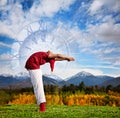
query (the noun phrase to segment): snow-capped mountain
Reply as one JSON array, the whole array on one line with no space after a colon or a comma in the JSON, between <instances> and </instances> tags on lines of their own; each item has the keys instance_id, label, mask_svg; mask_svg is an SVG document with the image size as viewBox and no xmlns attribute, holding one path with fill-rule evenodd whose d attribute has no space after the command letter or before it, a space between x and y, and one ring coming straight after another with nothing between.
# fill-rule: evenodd
<instances>
[{"instance_id":1,"label":"snow-capped mountain","mask_svg":"<svg viewBox=\"0 0 120 118\"><path fill-rule=\"evenodd\" d=\"M92 74L84 71L82 71L78 73L77 72L76 76L86 77L87 76L94 76Z\"/></svg>"},{"instance_id":2,"label":"snow-capped mountain","mask_svg":"<svg viewBox=\"0 0 120 118\"><path fill-rule=\"evenodd\" d=\"M32 87L32 86L31 82L30 77L25 74L21 74L20 76L20 73L17 77L17 75L11 76L13 75L0 75L0 88L11 88L9 87L15 88L19 88ZM59 77L55 75L43 75L43 80L44 84L57 85L58 85L60 81L61 81L63 80Z\"/></svg>"},{"instance_id":3,"label":"snow-capped mountain","mask_svg":"<svg viewBox=\"0 0 120 118\"><path fill-rule=\"evenodd\" d=\"M6 76L7 75L3 76L5 75L0 75L0 88L8 88L13 86L13 87L17 85L17 83L23 82L25 79L24 75L23 78L21 75L20 77L18 76L14 76L10 75ZM26 79L27 79L27 78L26 77Z\"/></svg>"},{"instance_id":4,"label":"snow-capped mountain","mask_svg":"<svg viewBox=\"0 0 120 118\"><path fill-rule=\"evenodd\" d=\"M44 76L57 80L59 82L63 81L63 79L54 74L44 74Z\"/></svg>"},{"instance_id":5,"label":"snow-capped mountain","mask_svg":"<svg viewBox=\"0 0 120 118\"><path fill-rule=\"evenodd\" d=\"M81 83L83 81L87 87L88 86L98 85L107 80L112 79L113 79L113 77L105 76L95 76L90 73L82 71L83 72L80 72L73 76L69 78L67 78L67 82L70 84L79 85L79 83Z\"/></svg>"}]
</instances>

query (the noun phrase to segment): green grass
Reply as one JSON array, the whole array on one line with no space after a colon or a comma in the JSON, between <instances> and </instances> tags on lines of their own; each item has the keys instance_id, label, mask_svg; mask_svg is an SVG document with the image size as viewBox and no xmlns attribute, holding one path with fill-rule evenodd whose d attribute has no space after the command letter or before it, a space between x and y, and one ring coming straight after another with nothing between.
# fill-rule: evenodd
<instances>
[{"instance_id":1,"label":"green grass","mask_svg":"<svg viewBox=\"0 0 120 118\"><path fill-rule=\"evenodd\" d=\"M10 105L0 106L0 118L120 118L120 107L116 107L102 106L68 106L62 105L64 106L55 105L51 106L47 106L47 108L46 112L42 113L38 112L38 106L34 104L29 104L31 105Z\"/></svg>"}]
</instances>

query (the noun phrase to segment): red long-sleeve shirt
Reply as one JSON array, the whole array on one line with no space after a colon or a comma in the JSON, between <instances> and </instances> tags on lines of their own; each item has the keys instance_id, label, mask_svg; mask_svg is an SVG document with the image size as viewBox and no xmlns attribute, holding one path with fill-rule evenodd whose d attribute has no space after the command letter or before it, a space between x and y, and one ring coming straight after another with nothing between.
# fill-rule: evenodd
<instances>
[{"instance_id":1,"label":"red long-sleeve shirt","mask_svg":"<svg viewBox=\"0 0 120 118\"><path fill-rule=\"evenodd\" d=\"M50 63L50 67L52 72L54 68L55 58L48 58L48 53L46 52L37 52L33 54L28 58L27 62L26 60L25 68L28 70L31 69L29 70L39 69L40 67L40 65L42 65L46 63Z\"/></svg>"}]
</instances>

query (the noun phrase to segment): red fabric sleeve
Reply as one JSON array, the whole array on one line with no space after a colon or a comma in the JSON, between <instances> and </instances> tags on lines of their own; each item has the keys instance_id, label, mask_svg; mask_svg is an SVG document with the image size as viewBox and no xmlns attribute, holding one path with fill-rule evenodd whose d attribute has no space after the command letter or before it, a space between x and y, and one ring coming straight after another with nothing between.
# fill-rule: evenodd
<instances>
[{"instance_id":1,"label":"red fabric sleeve","mask_svg":"<svg viewBox=\"0 0 120 118\"><path fill-rule=\"evenodd\" d=\"M53 72L54 68L55 59L51 59L49 62L50 64L51 72Z\"/></svg>"}]
</instances>

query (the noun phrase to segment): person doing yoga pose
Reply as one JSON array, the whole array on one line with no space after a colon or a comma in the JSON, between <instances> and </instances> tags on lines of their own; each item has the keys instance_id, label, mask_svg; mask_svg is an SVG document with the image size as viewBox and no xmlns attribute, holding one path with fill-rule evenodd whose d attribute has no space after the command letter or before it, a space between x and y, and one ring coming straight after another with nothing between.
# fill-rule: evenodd
<instances>
[{"instance_id":1,"label":"person doing yoga pose","mask_svg":"<svg viewBox=\"0 0 120 118\"><path fill-rule=\"evenodd\" d=\"M40 66L46 64L46 63L50 63L50 66L52 73L54 69L54 65L56 61L61 61L65 60L70 61L74 61L75 59L73 57L64 55L62 54L56 54L50 51L45 52L39 51L41 52L36 52L29 57L26 62L25 67L29 72L31 80L32 86L33 84L34 92L34 93L36 97L37 103L39 106L39 111L42 112L46 111L46 105L45 107L46 100L44 90L42 76L42 74Z\"/></svg>"}]
</instances>

